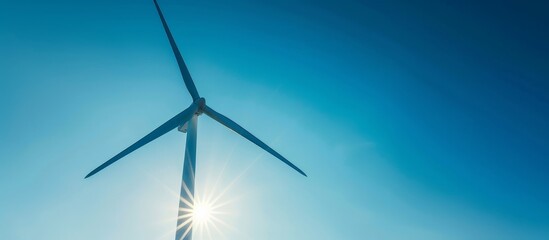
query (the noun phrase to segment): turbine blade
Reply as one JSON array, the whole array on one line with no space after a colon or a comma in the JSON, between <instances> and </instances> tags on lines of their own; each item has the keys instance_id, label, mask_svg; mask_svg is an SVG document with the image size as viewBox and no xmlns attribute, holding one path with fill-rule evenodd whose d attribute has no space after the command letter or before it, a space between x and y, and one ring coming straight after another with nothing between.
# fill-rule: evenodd
<instances>
[{"instance_id":1,"label":"turbine blade","mask_svg":"<svg viewBox=\"0 0 549 240\"><path fill-rule=\"evenodd\" d=\"M182 76L185 84L194 101L195 100L200 98L200 97L187 67L179 50L171 33L161 10L156 0L153 1L155 5L162 22L164 28L175 56Z\"/></svg>"},{"instance_id":2,"label":"turbine blade","mask_svg":"<svg viewBox=\"0 0 549 240\"><path fill-rule=\"evenodd\" d=\"M190 120L195 113L197 109L197 105L193 103L191 106L175 116L133 144L104 163L89 173L85 178L87 178L93 175L112 164L118 160L139 148L161 136L177 127L181 124Z\"/></svg>"},{"instance_id":3,"label":"turbine blade","mask_svg":"<svg viewBox=\"0 0 549 240\"><path fill-rule=\"evenodd\" d=\"M235 122L223 115L215 111L211 108L205 105L204 113L205 113L212 118L242 136L255 144L276 157L301 174L307 176L303 171L296 166L274 150L267 145Z\"/></svg>"}]
</instances>

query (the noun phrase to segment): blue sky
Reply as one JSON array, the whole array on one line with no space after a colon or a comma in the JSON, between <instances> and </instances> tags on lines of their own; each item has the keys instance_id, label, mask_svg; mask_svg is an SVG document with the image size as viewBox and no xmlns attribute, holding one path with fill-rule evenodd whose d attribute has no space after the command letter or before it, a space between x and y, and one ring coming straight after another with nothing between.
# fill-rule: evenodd
<instances>
[{"instance_id":1,"label":"blue sky","mask_svg":"<svg viewBox=\"0 0 549 240\"><path fill-rule=\"evenodd\" d=\"M224 223L211 235L220 239L549 239L549 147L549 60L547 3L500 1L414 1L211 1L207 2L160 0L164 13L199 90L210 106L234 119L304 170L310 176L306 179L245 140L206 117L200 117L198 133L197 191L200 196L221 196ZM191 103L152 1L21 1L3 1L0 10L0 197L0 239L173 239L177 201L184 150L185 136L176 130L135 152L90 179L82 179L88 172L185 108ZM195 239L208 239L207 233L195 233Z\"/></svg>"}]
</instances>

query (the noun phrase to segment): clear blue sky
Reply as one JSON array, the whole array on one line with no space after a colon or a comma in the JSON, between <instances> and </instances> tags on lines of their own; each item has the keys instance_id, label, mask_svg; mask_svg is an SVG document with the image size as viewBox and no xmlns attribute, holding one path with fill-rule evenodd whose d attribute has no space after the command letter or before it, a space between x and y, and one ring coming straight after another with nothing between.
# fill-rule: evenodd
<instances>
[{"instance_id":1,"label":"clear blue sky","mask_svg":"<svg viewBox=\"0 0 549 240\"><path fill-rule=\"evenodd\" d=\"M159 1L198 88L208 104L243 125L309 174L306 179L253 145L205 116L200 118L198 133L197 190L199 195L219 194L226 214L220 217L228 226L218 224L221 233L212 230L215 239L419 239L549 239L549 57L548 4L519 1L303 1ZM78 1L2 1L0 12L0 239L148 239L173 239L177 201L172 192L179 190L185 137L175 130L132 154L90 179L82 179L88 172L191 104L152 0ZM209 239L206 233L195 235L197 239Z\"/></svg>"}]
</instances>

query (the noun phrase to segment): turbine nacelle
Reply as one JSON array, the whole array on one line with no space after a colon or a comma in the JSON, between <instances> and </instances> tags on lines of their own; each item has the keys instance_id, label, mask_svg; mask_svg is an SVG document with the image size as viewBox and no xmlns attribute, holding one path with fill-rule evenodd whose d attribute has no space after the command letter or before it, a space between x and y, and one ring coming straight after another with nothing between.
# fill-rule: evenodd
<instances>
[{"instance_id":1,"label":"turbine nacelle","mask_svg":"<svg viewBox=\"0 0 549 240\"><path fill-rule=\"evenodd\" d=\"M191 106L194 105L196 106L196 110L194 114L198 116L199 116L204 113L204 111L206 107L205 98L201 97L201 98L196 99ZM180 125L177 129L178 129L178 131L185 133L187 132L188 125L188 121L186 121Z\"/></svg>"},{"instance_id":2,"label":"turbine nacelle","mask_svg":"<svg viewBox=\"0 0 549 240\"><path fill-rule=\"evenodd\" d=\"M196 113L194 114L198 115L201 115L204 111L206 107L206 102L205 98L202 97L197 99L193 102L198 106Z\"/></svg>"},{"instance_id":3,"label":"turbine nacelle","mask_svg":"<svg viewBox=\"0 0 549 240\"><path fill-rule=\"evenodd\" d=\"M181 133L186 133L188 128L188 121L186 122L178 127L178 129L177 127L178 131L183 132Z\"/></svg>"}]
</instances>

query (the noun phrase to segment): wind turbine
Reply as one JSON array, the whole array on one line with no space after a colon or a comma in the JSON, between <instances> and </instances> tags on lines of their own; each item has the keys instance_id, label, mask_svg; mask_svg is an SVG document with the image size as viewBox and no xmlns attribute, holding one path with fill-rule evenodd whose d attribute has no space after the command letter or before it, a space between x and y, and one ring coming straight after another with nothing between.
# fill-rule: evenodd
<instances>
[{"instance_id":1,"label":"wind turbine","mask_svg":"<svg viewBox=\"0 0 549 240\"><path fill-rule=\"evenodd\" d=\"M171 33L161 10L156 0L153 0L176 59L182 76L187 89L192 97L193 101L189 107L173 117L163 124L92 171L85 178L90 177L137 149L176 128L182 132L186 132L186 145L179 205L178 217L176 231L176 240L192 240L192 215L181 209L192 209L194 200L194 186L196 159L196 150L197 128L198 117L204 113L208 116L265 150L304 176L308 176L303 171L245 129L229 118L217 112L208 106L204 98L200 96L195 86L188 69Z\"/></svg>"}]
</instances>

